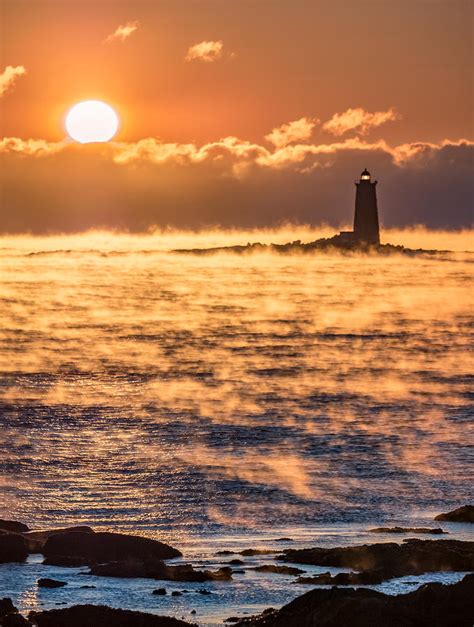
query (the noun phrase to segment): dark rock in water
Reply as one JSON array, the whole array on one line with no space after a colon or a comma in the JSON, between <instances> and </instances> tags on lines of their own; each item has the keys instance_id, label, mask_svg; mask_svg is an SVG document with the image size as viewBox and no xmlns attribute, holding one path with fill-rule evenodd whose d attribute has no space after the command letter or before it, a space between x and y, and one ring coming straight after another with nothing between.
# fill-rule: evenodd
<instances>
[{"instance_id":1,"label":"dark rock in water","mask_svg":"<svg viewBox=\"0 0 474 627\"><path fill-rule=\"evenodd\" d=\"M322 585L341 585L345 586L352 585L376 585L382 583L385 579L385 573L375 570L368 571L363 571L359 573L339 573L333 576L328 572L313 576L301 577L298 578L295 583L301 584Z\"/></svg>"},{"instance_id":2,"label":"dark rock in water","mask_svg":"<svg viewBox=\"0 0 474 627\"><path fill-rule=\"evenodd\" d=\"M41 553L48 538L55 535L72 532L94 533L93 529L88 526L74 526L72 527L62 528L30 531L24 534L28 549L30 553Z\"/></svg>"},{"instance_id":3,"label":"dark rock in water","mask_svg":"<svg viewBox=\"0 0 474 627\"><path fill-rule=\"evenodd\" d=\"M17 609L9 598L4 598L0 600L0 627L26 627L31 625L31 623L18 613Z\"/></svg>"},{"instance_id":4,"label":"dark rock in water","mask_svg":"<svg viewBox=\"0 0 474 627\"><path fill-rule=\"evenodd\" d=\"M445 534L449 533L444 531L440 528L412 527L402 527L397 526L393 527L381 527L370 529L369 530L370 533L409 533L426 534L437 535Z\"/></svg>"},{"instance_id":5,"label":"dark rock in water","mask_svg":"<svg viewBox=\"0 0 474 627\"><path fill-rule=\"evenodd\" d=\"M30 612L29 617L37 627L82 627L86 626L95 627L183 627L191 624L175 618L159 616L140 612L111 608L106 606L84 605L78 605L68 608L39 612Z\"/></svg>"},{"instance_id":6,"label":"dark rock in water","mask_svg":"<svg viewBox=\"0 0 474 627\"><path fill-rule=\"evenodd\" d=\"M11 613L16 612L17 610L13 604L12 600L9 598L2 598L4 599L0 599L0 618L2 618L7 615Z\"/></svg>"},{"instance_id":7,"label":"dark rock in water","mask_svg":"<svg viewBox=\"0 0 474 627\"><path fill-rule=\"evenodd\" d=\"M434 520L439 521L459 522L463 522L474 523L474 505L466 505L449 512L440 514L435 517Z\"/></svg>"},{"instance_id":8,"label":"dark rock in water","mask_svg":"<svg viewBox=\"0 0 474 627\"><path fill-rule=\"evenodd\" d=\"M27 525L20 522L0 519L0 530L8 531L10 532L19 533L28 532L29 528Z\"/></svg>"},{"instance_id":9,"label":"dark rock in water","mask_svg":"<svg viewBox=\"0 0 474 627\"><path fill-rule=\"evenodd\" d=\"M18 613L12 613L1 619L0 618L0 623L1 627L33 627L31 622Z\"/></svg>"},{"instance_id":10,"label":"dark rock in water","mask_svg":"<svg viewBox=\"0 0 474 627\"><path fill-rule=\"evenodd\" d=\"M167 594L167 592L165 588L161 588L153 590L152 594L154 595L163 596Z\"/></svg>"},{"instance_id":11,"label":"dark rock in water","mask_svg":"<svg viewBox=\"0 0 474 627\"><path fill-rule=\"evenodd\" d=\"M190 614L195 615L196 614L196 610L194 609L192 610L191 610Z\"/></svg>"},{"instance_id":12,"label":"dark rock in water","mask_svg":"<svg viewBox=\"0 0 474 627\"><path fill-rule=\"evenodd\" d=\"M278 538L273 541L275 542L293 542L295 541L291 538L287 537L281 537L283 538Z\"/></svg>"},{"instance_id":13,"label":"dark rock in water","mask_svg":"<svg viewBox=\"0 0 474 627\"><path fill-rule=\"evenodd\" d=\"M415 575L427 572L444 571L457 571L461 572L474 570L474 542L451 540L430 540L408 539L403 544L385 543L344 547L303 549L299 550L289 549L276 559L290 562L323 566L346 568L351 568L358 571L376 571L384 580L407 575Z\"/></svg>"},{"instance_id":14,"label":"dark rock in water","mask_svg":"<svg viewBox=\"0 0 474 627\"><path fill-rule=\"evenodd\" d=\"M44 565L50 565L67 567L90 566L92 562L89 558L84 557L60 556L54 556L56 557L46 558L42 561Z\"/></svg>"},{"instance_id":15,"label":"dark rock in water","mask_svg":"<svg viewBox=\"0 0 474 627\"><path fill-rule=\"evenodd\" d=\"M76 565L93 564L103 562L133 559L137 560L154 559L168 559L181 556L180 551L159 541L143 537L107 532L96 533L69 532L50 536L42 549L46 559L44 564L64 565L64 557L70 562L66 565Z\"/></svg>"},{"instance_id":16,"label":"dark rock in water","mask_svg":"<svg viewBox=\"0 0 474 627\"><path fill-rule=\"evenodd\" d=\"M40 578L37 582L38 587L47 588L58 588L63 587L67 585L67 582L60 581L48 578Z\"/></svg>"},{"instance_id":17,"label":"dark rock in water","mask_svg":"<svg viewBox=\"0 0 474 627\"><path fill-rule=\"evenodd\" d=\"M283 566L270 564L258 566L254 568L255 571L264 572L269 572L277 574L292 575L298 575L304 573L305 571L301 569L295 567Z\"/></svg>"},{"instance_id":18,"label":"dark rock in water","mask_svg":"<svg viewBox=\"0 0 474 627\"><path fill-rule=\"evenodd\" d=\"M246 549L244 550L239 552L240 555L245 556L249 556L264 555L280 553L281 552L277 550L267 549Z\"/></svg>"},{"instance_id":19,"label":"dark rock in water","mask_svg":"<svg viewBox=\"0 0 474 627\"><path fill-rule=\"evenodd\" d=\"M238 623L241 619L241 618L236 616L233 616L229 617L222 622L226 623Z\"/></svg>"},{"instance_id":20,"label":"dark rock in water","mask_svg":"<svg viewBox=\"0 0 474 627\"><path fill-rule=\"evenodd\" d=\"M368 589L339 588L311 590L278 610L241 620L238 624L259 627L343 627L420 627L472 627L474 614L474 575L467 575L461 582L451 585L432 583L427 584L415 591L402 595L387 595Z\"/></svg>"},{"instance_id":21,"label":"dark rock in water","mask_svg":"<svg viewBox=\"0 0 474 627\"><path fill-rule=\"evenodd\" d=\"M172 591L171 596L182 596L182 592L178 591Z\"/></svg>"},{"instance_id":22,"label":"dark rock in water","mask_svg":"<svg viewBox=\"0 0 474 627\"><path fill-rule=\"evenodd\" d=\"M89 574L97 576L128 578L148 578L160 580L189 582L222 581L232 580L232 570L229 568L222 568L216 571L199 571L194 569L192 565L188 564L181 564L174 566L169 566L160 560L129 560L95 565L91 566Z\"/></svg>"},{"instance_id":23,"label":"dark rock in water","mask_svg":"<svg viewBox=\"0 0 474 627\"><path fill-rule=\"evenodd\" d=\"M236 553L235 551L225 550L220 550L215 553L216 556L225 555L232 555Z\"/></svg>"},{"instance_id":24,"label":"dark rock in water","mask_svg":"<svg viewBox=\"0 0 474 627\"><path fill-rule=\"evenodd\" d=\"M82 589L96 589L96 586L94 585L83 585L79 587Z\"/></svg>"},{"instance_id":25,"label":"dark rock in water","mask_svg":"<svg viewBox=\"0 0 474 627\"><path fill-rule=\"evenodd\" d=\"M242 560L238 559L233 559L228 562L229 565L243 565L246 563Z\"/></svg>"},{"instance_id":26,"label":"dark rock in water","mask_svg":"<svg viewBox=\"0 0 474 627\"><path fill-rule=\"evenodd\" d=\"M211 591L210 591L206 589L199 589L196 591L200 594L204 595L208 595L212 594Z\"/></svg>"},{"instance_id":27,"label":"dark rock in water","mask_svg":"<svg viewBox=\"0 0 474 627\"><path fill-rule=\"evenodd\" d=\"M28 551L25 539L20 535L14 533L0 532L0 563L17 562L21 562L25 561L28 555Z\"/></svg>"}]
</instances>

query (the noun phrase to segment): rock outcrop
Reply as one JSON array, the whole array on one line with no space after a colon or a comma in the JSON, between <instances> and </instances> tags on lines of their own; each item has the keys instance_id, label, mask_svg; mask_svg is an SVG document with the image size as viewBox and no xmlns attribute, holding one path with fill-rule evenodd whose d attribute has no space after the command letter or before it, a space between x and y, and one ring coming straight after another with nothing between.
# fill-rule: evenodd
<instances>
[{"instance_id":1,"label":"rock outcrop","mask_svg":"<svg viewBox=\"0 0 474 627\"><path fill-rule=\"evenodd\" d=\"M36 627L83 627L87 625L97 627L188 627L190 623L170 617L157 616L145 613L111 608L106 606L84 605L79 605L68 608L38 612L30 612L29 618Z\"/></svg>"},{"instance_id":2,"label":"rock outcrop","mask_svg":"<svg viewBox=\"0 0 474 627\"><path fill-rule=\"evenodd\" d=\"M67 585L67 582L56 580L49 578L40 578L37 582L37 586L43 588L48 588L50 589L59 588L63 587Z\"/></svg>"},{"instance_id":3,"label":"rock outcrop","mask_svg":"<svg viewBox=\"0 0 474 627\"><path fill-rule=\"evenodd\" d=\"M5 627L35 627L31 623L20 614L18 613L12 613L7 616L3 619L0 619L0 626Z\"/></svg>"},{"instance_id":4,"label":"rock outcrop","mask_svg":"<svg viewBox=\"0 0 474 627\"><path fill-rule=\"evenodd\" d=\"M382 580L408 575L439 571L457 571L462 572L474 570L474 542L451 540L429 540L407 539L403 544L389 543L343 547L303 549L299 550L288 549L278 559L289 562L330 567L351 568L357 571L368 572Z\"/></svg>"},{"instance_id":5,"label":"rock outcrop","mask_svg":"<svg viewBox=\"0 0 474 627\"><path fill-rule=\"evenodd\" d=\"M180 551L159 541L139 536L135 536L109 532L92 533L76 532L69 532L53 535L47 539L42 552L45 557L44 564L57 565L92 565L98 563L117 561L157 559L158 560L175 558L181 556Z\"/></svg>"},{"instance_id":6,"label":"rock outcrop","mask_svg":"<svg viewBox=\"0 0 474 627\"><path fill-rule=\"evenodd\" d=\"M97 576L115 577L122 578L149 578L159 580L187 582L227 581L232 579L232 569L224 567L216 571L203 571L195 570L191 564L181 564L174 566L168 566L163 561L154 559L148 560L133 560L113 562L102 564L92 565L89 574Z\"/></svg>"},{"instance_id":7,"label":"rock outcrop","mask_svg":"<svg viewBox=\"0 0 474 627\"><path fill-rule=\"evenodd\" d=\"M384 580L384 571L373 570L372 571L368 571L344 573L339 573L335 575L331 575L329 571L313 576L300 577L294 582L299 584L322 585L326 586L329 585L335 586L340 585L344 586L353 585L376 585L382 583Z\"/></svg>"},{"instance_id":8,"label":"rock outcrop","mask_svg":"<svg viewBox=\"0 0 474 627\"><path fill-rule=\"evenodd\" d=\"M71 532L94 533L93 529L88 526L75 526L63 528L31 531L23 534L27 544L28 550L31 553L41 553L47 540L52 536Z\"/></svg>"},{"instance_id":9,"label":"rock outcrop","mask_svg":"<svg viewBox=\"0 0 474 627\"><path fill-rule=\"evenodd\" d=\"M445 513L440 514L435 517L434 520L438 521L459 522L474 523L474 505L466 505L458 508L452 511Z\"/></svg>"},{"instance_id":10,"label":"rock outcrop","mask_svg":"<svg viewBox=\"0 0 474 627\"><path fill-rule=\"evenodd\" d=\"M268 611L259 616L251 617L242 620L237 624L241 626L266 627L346 627L438 627L472 627L474 615L474 575L467 575L461 582L451 585L444 585L437 583L429 583L411 593L395 596L387 595L368 589L339 588L311 590L278 610Z\"/></svg>"},{"instance_id":11,"label":"rock outcrop","mask_svg":"<svg viewBox=\"0 0 474 627\"><path fill-rule=\"evenodd\" d=\"M272 252L286 254L294 254L319 252L332 253L337 252L347 254L373 254L384 255L401 254L413 257L419 255L432 255L441 252L445 253L450 251L445 251L418 249L408 249L401 245L367 243L346 237L341 233L329 238L323 238L310 242L304 243L298 240L282 244L265 244L258 242L241 245L218 247L203 249L178 249L170 252L182 254L209 255L223 252L237 254L250 254L256 252Z\"/></svg>"},{"instance_id":12,"label":"rock outcrop","mask_svg":"<svg viewBox=\"0 0 474 627\"><path fill-rule=\"evenodd\" d=\"M269 573L288 575L295 576L304 573L305 571L295 567L275 565L271 564L266 564L259 566L255 567L254 570L260 572L271 572Z\"/></svg>"},{"instance_id":13,"label":"rock outcrop","mask_svg":"<svg viewBox=\"0 0 474 627\"><path fill-rule=\"evenodd\" d=\"M30 528L25 524L17 521L13 521L0 519L0 530L17 533L28 532Z\"/></svg>"},{"instance_id":14,"label":"rock outcrop","mask_svg":"<svg viewBox=\"0 0 474 627\"><path fill-rule=\"evenodd\" d=\"M4 599L0 599L0 619L8 615L9 614L17 611L10 598L2 598Z\"/></svg>"},{"instance_id":15,"label":"rock outcrop","mask_svg":"<svg viewBox=\"0 0 474 627\"><path fill-rule=\"evenodd\" d=\"M0 532L0 563L17 562L21 562L25 561L28 555L28 551L26 541L22 536L15 533Z\"/></svg>"},{"instance_id":16,"label":"rock outcrop","mask_svg":"<svg viewBox=\"0 0 474 627\"><path fill-rule=\"evenodd\" d=\"M396 526L394 527L381 527L369 529L369 533L387 533L406 534L411 533L422 534L437 535L448 534L440 528L414 527L402 527Z\"/></svg>"},{"instance_id":17,"label":"rock outcrop","mask_svg":"<svg viewBox=\"0 0 474 627\"><path fill-rule=\"evenodd\" d=\"M32 624L19 614L17 609L9 598L4 598L0 600L0 627L28 627Z\"/></svg>"}]
</instances>

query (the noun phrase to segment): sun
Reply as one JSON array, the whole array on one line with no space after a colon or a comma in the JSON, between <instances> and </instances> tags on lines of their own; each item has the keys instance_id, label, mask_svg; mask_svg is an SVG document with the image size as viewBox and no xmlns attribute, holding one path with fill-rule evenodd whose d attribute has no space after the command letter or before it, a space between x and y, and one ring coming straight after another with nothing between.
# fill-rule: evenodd
<instances>
[{"instance_id":1,"label":"sun","mask_svg":"<svg viewBox=\"0 0 474 627\"><path fill-rule=\"evenodd\" d=\"M65 123L66 131L71 138L79 143L106 142L112 139L118 130L119 124L119 119L117 114L113 108L105 102L97 100L89 100L79 102L72 107L67 113Z\"/></svg>"}]
</instances>

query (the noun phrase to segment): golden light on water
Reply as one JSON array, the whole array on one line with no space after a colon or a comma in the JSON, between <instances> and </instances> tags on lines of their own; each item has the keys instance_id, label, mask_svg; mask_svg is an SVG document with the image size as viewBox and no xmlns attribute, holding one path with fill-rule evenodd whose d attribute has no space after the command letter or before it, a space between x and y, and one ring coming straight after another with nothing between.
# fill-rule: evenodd
<instances>
[{"instance_id":1,"label":"golden light on water","mask_svg":"<svg viewBox=\"0 0 474 627\"><path fill-rule=\"evenodd\" d=\"M283 516L293 524L312 514L317 501L319 513L350 510L355 491L364 507L397 508L403 503L415 508L423 491L422 507L445 494L444 468L450 467L449 490L462 494L467 451L464 445L468 404L467 388L471 268L470 233L384 232L388 240L458 251L450 254L407 256L282 255L266 252L244 255L187 256L165 252L183 246L317 238L320 233L287 226L280 231L240 232L158 232L146 235L104 232L34 238L23 236L5 238L0 256L3 264L0 367L4 378L0 401L3 414L1 452L7 465L0 479L9 490L9 507L32 519L39 498L53 512L61 510L68 520L140 529L143 520L174 519L175 511L194 521L233 522L257 528ZM144 505L123 511L123 500ZM46 513L42 524L50 524L52 514ZM54 461L45 463L44 450Z\"/></svg>"},{"instance_id":2,"label":"golden light on water","mask_svg":"<svg viewBox=\"0 0 474 627\"><path fill-rule=\"evenodd\" d=\"M117 114L113 108L105 102L97 100L86 100L78 103L71 108L67 114L65 124L67 132L71 138L80 143L105 142L109 141L116 135L119 125L119 119Z\"/></svg>"}]
</instances>

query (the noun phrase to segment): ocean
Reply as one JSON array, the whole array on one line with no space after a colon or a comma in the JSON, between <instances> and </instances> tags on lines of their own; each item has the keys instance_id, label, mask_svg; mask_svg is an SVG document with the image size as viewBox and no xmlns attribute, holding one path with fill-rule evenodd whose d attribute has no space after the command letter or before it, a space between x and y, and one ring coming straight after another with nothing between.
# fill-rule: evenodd
<instances>
[{"instance_id":1,"label":"ocean","mask_svg":"<svg viewBox=\"0 0 474 627\"><path fill-rule=\"evenodd\" d=\"M472 382L472 232L446 233L424 231L385 232L384 241L441 250L434 254L403 255L279 254L266 251L249 254L184 255L169 251L177 248L315 239L328 231L288 226L270 232L211 231L200 233L166 231L140 235L107 232L44 236L3 236L0 240L0 517L25 521L33 528L79 524L146 535L172 543L197 565L223 563L214 553L221 548L278 547L277 538L290 535L294 546L376 541L366 530L377 523L430 525L435 514L469 502L473 461ZM211 583L213 595L186 594L178 598L151 596L158 582L107 580L96 589L79 589L87 578L82 569L50 568L53 575L71 578L69 587L53 592L36 589L39 556L33 556L26 565L0 565L0 596L11 596L25 611L59 603L96 602L191 618L203 624L218 624L226 616L280 605L307 589L280 575L242 573L237 584ZM452 537L473 537L466 525L451 528ZM201 589L203 584L169 584L168 589ZM423 582L423 577L407 578L407 588ZM378 588L399 593L400 582ZM250 559L255 565L270 557ZM444 573L440 581L458 576Z\"/></svg>"}]
</instances>

